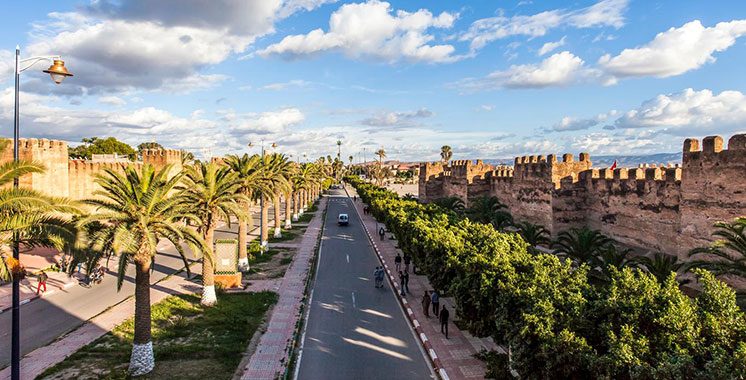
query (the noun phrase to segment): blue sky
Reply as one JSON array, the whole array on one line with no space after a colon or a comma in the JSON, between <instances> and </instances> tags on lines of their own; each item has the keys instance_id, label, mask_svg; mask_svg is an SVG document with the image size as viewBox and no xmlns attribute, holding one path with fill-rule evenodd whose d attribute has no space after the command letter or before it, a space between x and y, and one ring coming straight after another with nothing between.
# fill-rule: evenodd
<instances>
[{"instance_id":1,"label":"blue sky","mask_svg":"<svg viewBox=\"0 0 746 380\"><path fill-rule=\"evenodd\" d=\"M392 159L420 160L437 158L440 145L452 145L455 158L504 158L516 155L589 151L593 154L638 154L679 151L684 137L746 132L746 77L743 69L746 53L746 1L653 1L629 0L527 1L429 1L353 2L328 0L186 1L11 1L5 10L14 17L0 25L0 124L5 137L12 132L12 48L20 43L23 56L61 54L75 76L57 87L41 73L43 63L22 74L22 136L61 139L74 143L87 136L115 136L131 144L155 140L168 147L190 149L199 156L243 152L248 142L277 142L281 152L309 158L336 152L336 140L343 140L343 155L358 158L383 146Z\"/></svg>"}]
</instances>

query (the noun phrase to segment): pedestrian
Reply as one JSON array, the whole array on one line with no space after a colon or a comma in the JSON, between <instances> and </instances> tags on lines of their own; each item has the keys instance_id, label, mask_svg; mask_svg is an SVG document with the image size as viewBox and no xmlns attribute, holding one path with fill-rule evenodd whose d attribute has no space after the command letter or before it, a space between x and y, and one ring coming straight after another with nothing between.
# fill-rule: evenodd
<instances>
[{"instance_id":1,"label":"pedestrian","mask_svg":"<svg viewBox=\"0 0 746 380\"><path fill-rule=\"evenodd\" d=\"M400 294L402 297L406 295L405 290L405 280L404 275L402 271L399 271L400 283L400 287L401 289Z\"/></svg>"},{"instance_id":2,"label":"pedestrian","mask_svg":"<svg viewBox=\"0 0 746 380\"><path fill-rule=\"evenodd\" d=\"M396 271L400 271L401 269L402 258L398 252L394 260L395 264L395 267Z\"/></svg>"},{"instance_id":3,"label":"pedestrian","mask_svg":"<svg viewBox=\"0 0 746 380\"><path fill-rule=\"evenodd\" d=\"M374 271L374 280L375 288L378 288L379 286L379 285L380 267L377 266Z\"/></svg>"},{"instance_id":4,"label":"pedestrian","mask_svg":"<svg viewBox=\"0 0 746 380\"><path fill-rule=\"evenodd\" d=\"M381 267L380 265L379 270L378 277L379 287L382 288L384 287L385 271L382 265Z\"/></svg>"},{"instance_id":5,"label":"pedestrian","mask_svg":"<svg viewBox=\"0 0 746 380\"><path fill-rule=\"evenodd\" d=\"M441 311L440 310L439 318L441 326L441 333L445 334L446 339L448 339L448 326L449 312L444 304Z\"/></svg>"},{"instance_id":6,"label":"pedestrian","mask_svg":"<svg viewBox=\"0 0 746 380\"><path fill-rule=\"evenodd\" d=\"M407 272L404 272L403 275L403 290L406 289L406 293L410 293L410 291L408 287L409 275Z\"/></svg>"},{"instance_id":7,"label":"pedestrian","mask_svg":"<svg viewBox=\"0 0 746 380\"><path fill-rule=\"evenodd\" d=\"M44 288L43 292L47 292L47 287L46 283L48 279L48 275L42 270L40 274L38 276L38 281L37 290L36 294L38 295L40 293L40 289L43 287Z\"/></svg>"},{"instance_id":8,"label":"pedestrian","mask_svg":"<svg viewBox=\"0 0 746 380\"><path fill-rule=\"evenodd\" d=\"M379 236L381 241L383 241L385 236L385 230L383 226L379 228Z\"/></svg>"},{"instance_id":9,"label":"pedestrian","mask_svg":"<svg viewBox=\"0 0 746 380\"><path fill-rule=\"evenodd\" d=\"M409 272L409 267L411 263L411 257L410 255L405 253L403 260L406 274L407 273Z\"/></svg>"},{"instance_id":10,"label":"pedestrian","mask_svg":"<svg viewBox=\"0 0 746 380\"><path fill-rule=\"evenodd\" d=\"M431 299L433 314L437 317L439 314L439 295L437 291L433 290L431 295Z\"/></svg>"},{"instance_id":11,"label":"pedestrian","mask_svg":"<svg viewBox=\"0 0 746 380\"><path fill-rule=\"evenodd\" d=\"M423 311L425 315L425 317L429 318L429 313L430 303L431 301L429 292L425 289L423 296L421 303L422 303Z\"/></svg>"}]
</instances>

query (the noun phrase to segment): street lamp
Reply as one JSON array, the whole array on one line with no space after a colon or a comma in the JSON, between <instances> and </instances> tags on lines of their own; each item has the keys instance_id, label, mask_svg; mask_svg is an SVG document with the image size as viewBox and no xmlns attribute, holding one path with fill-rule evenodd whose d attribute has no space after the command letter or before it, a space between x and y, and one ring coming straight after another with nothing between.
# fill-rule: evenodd
<instances>
[{"instance_id":1,"label":"street lamp","mask_svg":"<svg viewBox=\"0 0 746 380\"><path fill-rule=\"evenodd\" d=\"M51 56L37 56L24 59L20 59L20 46L16 46L15 63L15 85L14 118L13 159L16 164L19 160L19 108L20 74L33 66L37 63L43 61L52 61L52 65L42 72L50 74L51 78L56 84L60 84L66 77L73 76L66 68L60 56L55 55ZM13 276L12 291L12 330L11 353L11 380L20 380L20 295L19 276ZM13 259L19 260L19 241L17 233L13 233ZM19 178L15 177L13 183L14 189L19 188Z\"/></svg>"},{"instance_id":2,"label":"street lamp","mask_svg":"<svg viewBox=\"0 0 746 380\"><path fill-rule=\"evenodd\" d=\"M260 215L260 249L262 252L267 245L268 245L268 241L264 240L263 234L264 228L264 221L262 215ZM265 154L264 139L260 140L261 144L261 155L262 163L264 163ZM260 214L264 208L264 198L263 194L260 198ZM250 148L254 147L254 142L250 142L246 145ZM272 143L271 146L273 149L277 147L277 143Z\"/></svg>"}]
</instances>

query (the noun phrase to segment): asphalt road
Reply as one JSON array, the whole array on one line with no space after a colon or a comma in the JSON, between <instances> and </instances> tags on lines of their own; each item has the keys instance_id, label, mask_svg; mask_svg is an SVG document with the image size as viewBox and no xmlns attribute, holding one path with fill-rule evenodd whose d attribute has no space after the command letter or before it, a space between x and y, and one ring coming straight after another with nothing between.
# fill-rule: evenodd
<instances>
[{"instance_id":1,"label":"asphalt road","mask_svg":"<svg viewBox=\"0 0 746 380\"><path fill-rule=\"evenodd\" d=\"M46 345L112 306L117 304L134 294L134 266L130 265L127 276L120 292L116 291L116 272L108 272L102 283L88 288L77 285L63 291L59 291L53 295L35 300L20 307L21 350L24 355L42 346ZM154 283L184 268L183 262L175 249L170 243L160 242L150 283ZM11 318L11 310L0 314L0 365L0 369L10 364ZM234 222L229 230L226 225L216 231L216 239L227 238L236 238L237 226ZM254 227L251 238L258 234L259 216L258 209L254 213ZM270 206L269 221L273 227L273 210ZM193 265L191 271L199 273L200 265ZM186 257L191 258L188 252Z\"/></svg>"},{"instance_id":2,"label":"asphalt road","mask_svg":"<svg viewBox=\"0 0 746 380\"><path fill-rule=\"evenodd\" d=\"M298 379L425 379L434 376L388 283L382 289L374 287L373 276L374 268L380 264L368 240L350 199L341 191L335 191L329 200L317 274L314 281L312 298L299 366ZM337 226L338 213L348 213L350 220L349 226Z\"/></svg>"}]
</instances>

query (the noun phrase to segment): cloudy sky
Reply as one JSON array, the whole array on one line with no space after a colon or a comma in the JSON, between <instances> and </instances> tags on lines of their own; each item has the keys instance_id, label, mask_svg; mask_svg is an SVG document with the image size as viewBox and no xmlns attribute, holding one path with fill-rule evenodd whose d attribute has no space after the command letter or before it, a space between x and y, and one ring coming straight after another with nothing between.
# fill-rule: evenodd
<instances>
[{"instance_id":1,"label":"cloudy sky","mask_svg":"<svg viewBox=\"0 0 746 380\"><path fill-rule=\"evenodd\" d=\"M154 140L166 146L191 150L199 156L245 151L248 142L277 142L279 151L309 158L336 152L336 140L343 141L342 156L360 159L383 145L390 158L408 160L435 159L442 144L452 145L455 158L503 158L521 154L589 151L593 154L636 154L679 151L684 137L746 132L746 1L714 0L439 1L229 0L77 0L71 1L7 2L0 31L0 124L4 137L12 134L13 47L20 43L23 57L59 53L75 76L56 87L42 72L43 63L22 74L22 136L78 141L89 136L115 136L133 145Z\"/></svg>"}]
</instances>

